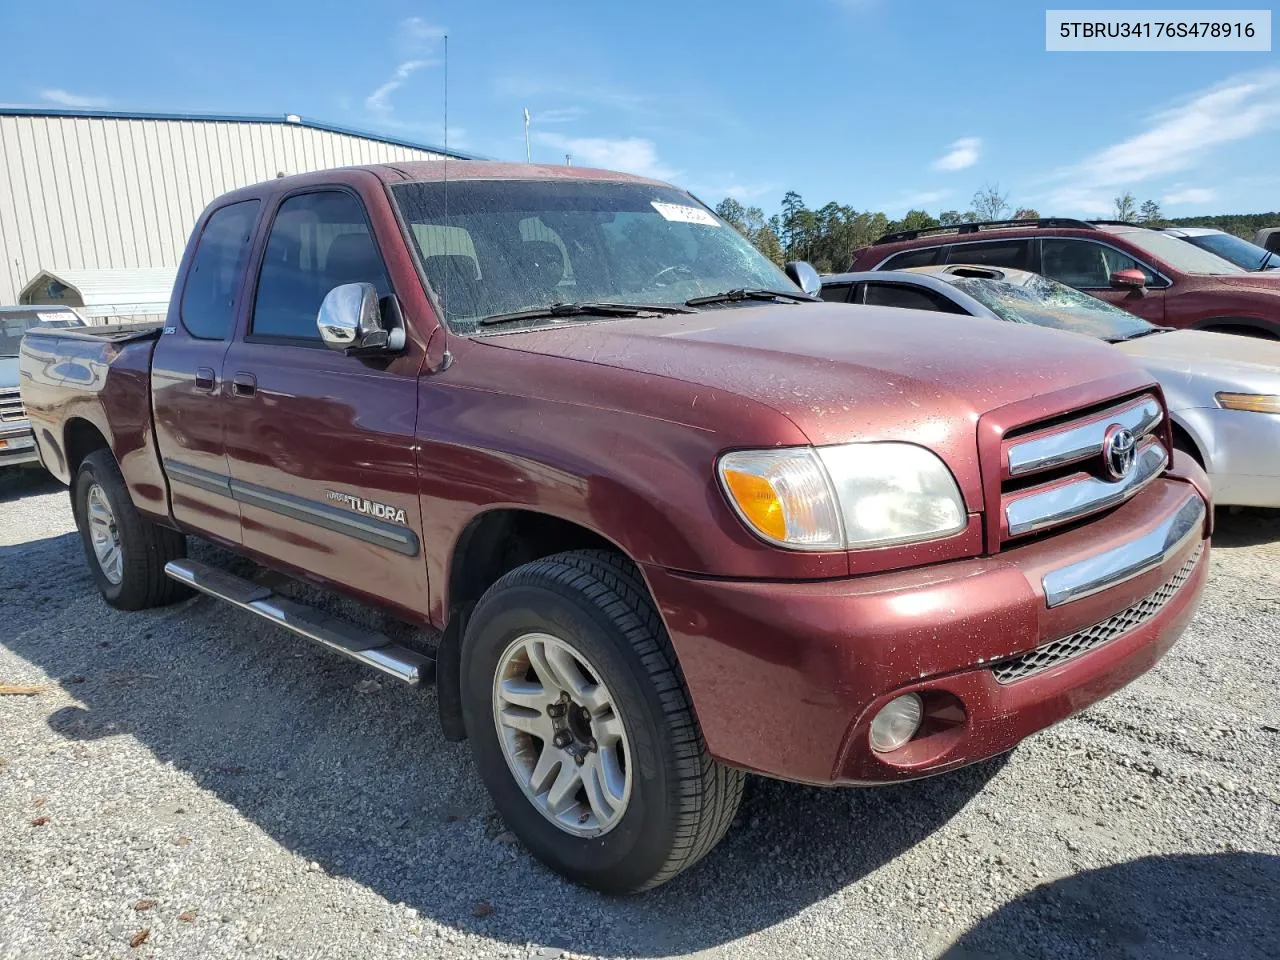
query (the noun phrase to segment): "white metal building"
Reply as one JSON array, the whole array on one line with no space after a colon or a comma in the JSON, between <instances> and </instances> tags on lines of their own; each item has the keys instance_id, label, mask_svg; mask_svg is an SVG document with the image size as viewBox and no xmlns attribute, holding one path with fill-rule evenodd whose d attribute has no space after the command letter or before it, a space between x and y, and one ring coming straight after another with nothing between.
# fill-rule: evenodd
<instances>
[{"instance_id":1,"label":"white metal building","mask_svg":"<svg viewBox=\"0 0 1280 960\"><path fill-rule=\"evenodd\" d=\"M109 298L117 297L122 307L147 303L153 311L158 271L174 272L197 214L219 193L286 174L347 165L441 158L441 149L296 118L149 114L106 111L0 107L0 304L16 304L25 288L28 301L76 305L82 286L95 292L97 317L127 314L114 308Z\"/></svg>"}]
</instances>

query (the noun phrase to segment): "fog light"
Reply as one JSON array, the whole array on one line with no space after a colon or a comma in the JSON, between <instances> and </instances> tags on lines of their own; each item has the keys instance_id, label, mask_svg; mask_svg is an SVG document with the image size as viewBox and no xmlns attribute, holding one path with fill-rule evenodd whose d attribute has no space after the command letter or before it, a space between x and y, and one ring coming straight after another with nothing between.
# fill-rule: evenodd
<instances>
[{"instance_id":1,"label":"fog light","mask_svg":"<svg viewBox=\"0 0 1280 960\"><path fill-rule=\"evenodd\" d=\"M897 749L909 741L919 729L923 715L923 702L917 694L912 693L896 698L880 710L873 720L870 729L870 742L873 750L880 752L889 752Z\"/></svg>"}]
</instances>

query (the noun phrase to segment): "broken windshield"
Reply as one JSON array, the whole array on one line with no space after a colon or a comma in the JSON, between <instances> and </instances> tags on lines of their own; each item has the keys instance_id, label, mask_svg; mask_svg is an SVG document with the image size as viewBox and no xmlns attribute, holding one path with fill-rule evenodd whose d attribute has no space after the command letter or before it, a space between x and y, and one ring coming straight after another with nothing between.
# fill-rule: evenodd
<instances>
[{"instance_id":1,"label":"broken windshield","mask_svg":"<svg viewBox=\"0 0 1280 960\"><path fill-rule=\"evenodd\" d=\"M459 180L445 185L437 181L399 184L391 189L423 264L424 272L453 332L472 334L486 332L482 319L539 310L525 320L489 327L489 331L618 316L618 311L602 310L599 316L586 317L578 310L569 319L541 309L557 304L638 304L679 307L692 298L746 288L785 291L807 300L783 272L731 227L687 194L669 186L620 181L566 180Z\"/></svg>"},{"instance_id":2,"label":"broken windshield","mask_svg":"<svg viewBox=\"0 0 1280 960\"><path fill-rule=\"evenodd\" d=\"M1161 329L1127 312L1080 291L1038 275L1029 275L1022 285L999 280L946 275L942 277L1007 321L1028 323L1091 336L1111 341L1125 340Z\"/></svg>"}]
</instances>

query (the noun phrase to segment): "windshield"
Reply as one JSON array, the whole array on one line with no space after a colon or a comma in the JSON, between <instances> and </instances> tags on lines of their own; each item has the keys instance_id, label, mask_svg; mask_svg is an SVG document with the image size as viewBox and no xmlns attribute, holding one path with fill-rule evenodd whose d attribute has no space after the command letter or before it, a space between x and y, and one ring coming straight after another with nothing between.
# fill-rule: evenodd
<instances>
[{"instance_id":1,"label":"windshield","mask_svg":"<svg viewBox=\"0 0 1280 960\"><path fill-rule=\"evenodd\" d=\"M1030 276L1024 285L989 279L944 275L943 278L987 307L1004 320L1038 325L1113 341L1133 338L1159 329L1150 323L1112 305L1073 288L1037 275Z\"/></svg>"},{"instance_id":2,"label":"windshield","mask_svg":"<svg viewBox=\"0 0 1280 960\"><path fill-rule=\"evenodd\" d=\"M1186 236L1183 240L1217 255L1246 270L1251 272L1260 270L1264 262L1270 260L1265 269L1280 269L1280 258L1269 251L1237 236L1225 233L1215 233L1202 235Z\"/></svg>"},{"instance_id":3,"label":"windshield","mask_svg":"<svg viewBox=\"0 0 1280 960\"><path fill-rule=\"evenodd\" d=\"M1149 230L1134 230L1120 234L1127 241L1156 257L1175 269L1192 275L1231 275L1245 272L1241 267L1215 254L1170 235Z\"/></svg>"},{"instance_id":4,"label":"windshield","mask_svg":"<svg viewBox=\"0 0 1280 960\"><path fill-rule=\"evenodd\" d=\"M690 298L733 290L763 288L801 293L780 269L758 252L735 230L681 190L659 185L585 180L469 180L448 183L447 218L443 183L419 182L393 186L393 194L420 255L427 278L443 307L450 329L461 334L487 332L478 323L483 318L566 303L682 305ZM498 328L503 330L556 321L533 317Z\"/></svg>"},{"instance_id":5,"label":"windshield","mask_svg":"<svg viewBox=\"0 0 1280 960\"><path fill-rule=\"evenodd\" d=\"M0 316L0 357L15 357L19 355L22 335L28 330L37 326L48 328L55 327L82 326L81 321L74 314L49 311L41 313L33 310L30 314L14 316Z\"/></svg>"}]
</instances>

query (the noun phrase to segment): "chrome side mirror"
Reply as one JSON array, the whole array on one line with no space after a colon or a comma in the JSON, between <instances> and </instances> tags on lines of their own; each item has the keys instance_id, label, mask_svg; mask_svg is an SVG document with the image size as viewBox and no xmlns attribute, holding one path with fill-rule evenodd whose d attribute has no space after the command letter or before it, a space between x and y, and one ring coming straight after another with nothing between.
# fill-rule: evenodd
<instances>
[{"instance_id":1,"label":"chrome side mirror","mask_svg":"<svg viewBox=\"0 0 1280 960\"><path fill-rule=\"evenodd\" d=\"M405 341L404 326L385 327L376 289L371 283L361 282L341 285L331 289L322 302L317 317L317 325L322 341L330 349L350 354L394 353L403 349Z\"/></svg>"},{"instance_id":2,"label":"chrome side mirror","mask_svg":"<svg viewBox=\"0 0 1280 960\"><path fill-rule=\"evenodd\" d=\"M786 264L785 271L788 277L807 294L818 297L822 286L820 276L814 267L805 261L794 261Z\"/></svg>"}]
</instances>

